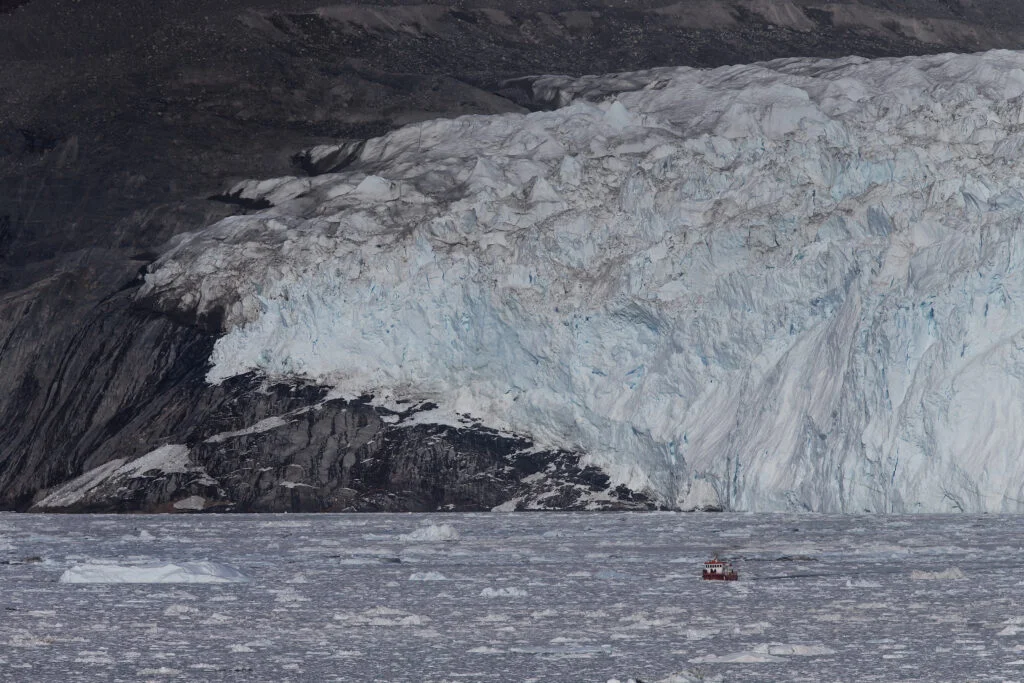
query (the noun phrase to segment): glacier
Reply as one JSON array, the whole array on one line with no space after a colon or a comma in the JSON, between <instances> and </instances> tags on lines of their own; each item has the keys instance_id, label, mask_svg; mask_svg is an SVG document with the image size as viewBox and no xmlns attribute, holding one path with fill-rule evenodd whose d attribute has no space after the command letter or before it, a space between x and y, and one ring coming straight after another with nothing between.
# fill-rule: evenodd
<instances>
[{"instance_id":1,"label":"glacier","mask_svg":"<svg viewBox=\"0 0 1024 683\"><path fill-rule=\"evenodd\" d=\"M669 68L604 76L535 78L534 93L551 111L424 121L367 141L343 173L241 182L230 193L273 205L175 238L148 271L137 297L165 310L216 321L223 331L211 358L210 383L255 370L271 378L313 380L333 387L339 396L373 395L376 401L432 400L444 415L469 415L488 427L529 436L536 444L578 452L630 488L649 491L668 507L847 512L1024 511L1024 328L1022 260L1024 256L1024 52L997 52L890 59L788 59L708 70Z\"/></svg>"}]
</instances>

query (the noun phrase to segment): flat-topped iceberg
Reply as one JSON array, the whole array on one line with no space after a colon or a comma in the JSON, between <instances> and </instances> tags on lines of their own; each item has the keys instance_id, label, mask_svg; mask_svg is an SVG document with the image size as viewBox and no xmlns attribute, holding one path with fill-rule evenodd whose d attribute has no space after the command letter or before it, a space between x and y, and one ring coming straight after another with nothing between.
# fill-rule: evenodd
<instances>
[{"instance_id":1,"label":"flat-topped iceberg","mask_svg":"<svg viewBox=\"0 0 1024 683\"><path fill-rule=\"evenodd\" d=\"M71 567L61 575L59 582L74 584L145 584L168 583L239 583L248 582L249 578L234 567L219 563L207 561L192 561L161 564L131 565L101 564L82 564Z\"/></svg>"}]
</instances>

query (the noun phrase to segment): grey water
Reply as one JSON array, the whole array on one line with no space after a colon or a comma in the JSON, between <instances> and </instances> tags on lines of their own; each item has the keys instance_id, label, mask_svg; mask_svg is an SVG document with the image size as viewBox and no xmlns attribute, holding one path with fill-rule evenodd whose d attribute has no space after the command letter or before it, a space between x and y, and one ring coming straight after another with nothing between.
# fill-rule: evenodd
<instances>
[{"instance_id":1,"label":"grey water","mask_svg":"<svg viewBox=\"0 0 1024 683\"><path fill-rule=\"evenodd\" d=\"M645 513L485 513L475 514L67 516L0 514L0 681L596 681L639 679L646 681L1000 681L1024 679L1024 518L1008 516L854 516ZM228 565L249 577L246 583L63 583L64 572L85 565L108 564L130 567L203 560ZM715 553L733 561L741 576L736 583L700 581L701 563Z\"/></svg>"}]
</instances>

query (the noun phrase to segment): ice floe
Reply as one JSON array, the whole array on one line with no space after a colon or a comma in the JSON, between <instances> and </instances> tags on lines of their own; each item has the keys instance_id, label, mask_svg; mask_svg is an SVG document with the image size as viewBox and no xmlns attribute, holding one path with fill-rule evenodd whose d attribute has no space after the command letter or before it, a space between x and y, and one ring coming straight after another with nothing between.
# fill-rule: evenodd
<instances>
[{"instance_id":1,"label":"ice floe","mask_svg":"<svg viewBox=\"0 0 1024 683\"><path fill-rule=\"evenodd\" d=\"M409 533L400 535L400 540L408 542L440 542L457 541L460 537L458 531L448 524L438 524L423 527Z\"/></svg>"},{"instance_id":2,"label":"ice floe","mask_svg":"<svg viewBox=\"0 0 1024 683\"><path fill-rule=\"evenodd\" d=\"M77 584L141 584L164 583L244 583L250 579L237 569L228 565L206 561L193 561L176 563L140 565L95 564L80 564L67 569L59 578L60 583Z\"/></svg>"},{"instance_id":3,"label":"ice floe","mask_svg":"<svg viewBox=\"0 0 1024 683\"><path fill-rule=\"evenodd\" d=\"M952 567L944 570L929 572L930 571L914 570L911 573L911 579L916 580L959 580L966 579L966 575L959 567Z\"/></svg>"}]
</instances>

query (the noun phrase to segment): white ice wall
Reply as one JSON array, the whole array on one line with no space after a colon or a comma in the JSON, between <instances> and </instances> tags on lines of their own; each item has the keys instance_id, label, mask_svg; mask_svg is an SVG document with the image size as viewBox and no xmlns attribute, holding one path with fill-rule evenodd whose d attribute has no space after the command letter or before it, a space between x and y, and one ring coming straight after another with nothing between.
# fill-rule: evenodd
<instances>
[{"instance_id":1,"label":"white ice wall","mask_svg":"<svg viewBox=\"0 0 1024 683\"><path fill-rule=\"evenodd\" d=\"M200 313L224 305L229 332L216 344L211 382L256 368L272 376L303 376L335 384L343 393L433 399L452 411L468 412L490 425L531 435L543 444L582 449L623 483L649 487L669 503L686 508L713 503L746 510L806 509L834 511L1022 510L1024 478L1024 234L1024 53L997 53L884 60L788 60L713 70L671 69L584 79L546 78L537 85L570 104L554 112L430 121L368 142L353 173L243 185L246 193L278 203L260 214L233 217L178 240L155 266L140 295Z\"/></svg>"}]
</instances>

